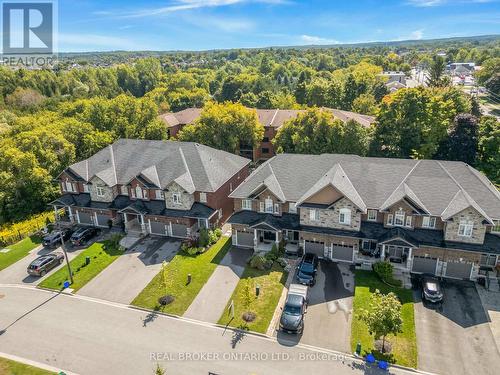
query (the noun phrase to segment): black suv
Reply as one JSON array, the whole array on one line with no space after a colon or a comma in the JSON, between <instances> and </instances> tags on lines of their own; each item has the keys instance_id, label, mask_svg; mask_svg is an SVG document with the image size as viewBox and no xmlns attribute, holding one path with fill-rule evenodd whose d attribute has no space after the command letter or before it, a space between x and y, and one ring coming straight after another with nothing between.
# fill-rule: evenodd
<instances>
[{"instance_id":1,"label":"black suv","mask_svg":"<svg viewBox=\"0 0 500 375\"><path fill-rule=\"evenodd\" d=\"M311 286L315 285L316 279L315 281L317 271L318 263L318 259L317 255L310 253L305 253L300 263L297 268L297 279L300 284Z\"/></svg>"},{"instance_id":2,"label":"black suv","mask_svg":"<svg viewBox=\"0 0 500 375\"><path fill-rule=\"evenodd\" d=\"M50 233L43 238L43 245L46 247L56 247L61 244L61 233L64 241L68 241L70 237L73 232L70 228L65 228L60 230L55 230Z\"/></svg>"},{"instance_id":3,"label":"black suv","mask_svg":"<svg viewBox=\"0 0 500 375\"><path fill-rule=\"evenodd\" d=\"M100 233L100 229L99 229L95 227L80 227L72 234L71 239L70 238L71 242L74 246L79 246L84 245L87 241L96 236Z\"/></svg>"},{"instance_id":4,"label":"black suv","mask_svg":"<svg viewBox=\"0 0 500 375\"><path fill-rule=\"evenodd\" d=\"M42 277L49 271L57 266L63 262L64 258L63 253L59 252L54 252L49 254L41 256L37 258L28 266L27 271L29 275Z\"/></svg>"}]
</instances>

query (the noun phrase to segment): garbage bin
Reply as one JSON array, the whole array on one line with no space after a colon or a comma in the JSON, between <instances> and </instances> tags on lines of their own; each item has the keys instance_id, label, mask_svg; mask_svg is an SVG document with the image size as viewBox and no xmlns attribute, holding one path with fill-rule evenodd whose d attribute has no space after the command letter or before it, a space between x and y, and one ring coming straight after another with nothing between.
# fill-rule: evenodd
<instances>
[{"instance_id":1,"label":"garbage bin","mask_svg":"<svg viewBox=\"0 0 500 375\"><path fill-rule=\"evenodd\" d=\"M89 265L90 263L90 257L88 256L86 256L85 261L85 265Z\"/></svg>"}]
</instances>

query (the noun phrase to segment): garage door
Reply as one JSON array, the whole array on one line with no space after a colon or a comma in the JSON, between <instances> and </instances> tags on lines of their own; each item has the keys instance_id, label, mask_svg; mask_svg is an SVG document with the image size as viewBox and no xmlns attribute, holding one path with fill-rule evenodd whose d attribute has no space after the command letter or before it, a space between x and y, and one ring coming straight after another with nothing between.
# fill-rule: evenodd
<instances>
[{"instance_id":1,"label":"garage door","mask_svg":"<svg viewBox=\"0 0 500 375\"><path fill-rule=\"evenodd\" d=\"M162 235L166 235L165 224L160 222L150 222L151 233L153 234Z\"/></svg>"},{"instance_id":2,"label":"garage door","mask_svg":"<svg viewBox=\"0 0 500 375\"><path fill-rule=\"evenodd\" d=\"M461 279L470 279L471 270L472 268L472 264L466 263L452 262L448 262L447 264L445 277L446 276L447 277Z\"/></svg>"},{"instance_id":3,"label":"garage door","mask_svg":"<svg viewBox=\"0 0 500 375\"><path fill-rule=\"evenodd\" d=\"M91 214L83 212L78 212L79 222L79 223L84 224L91 224L92 226L93 222L91 216Z\"/></svg>"},{"instance_id":4,"label":"garage door","mask_svg":"<svg viewBox=\"0 0 500 375\"><path fill-rule=\"evenodd\" d=\"M237 234L237 243L236 245L240 246L253 247L254 245L254 234L252 233L247 232L237 231L236 236Z\"/></svg>"},{"instance_id":5,"label":"garage door","mask_svg":"<svg viewBox=\"0 0 500 375\"><path fill-rule=\"evenodd\" d=\"M342 261L353 262L353 247L351 246L333 245L333 246L333 252L331 256L332 260L338 260Z\"/></svg>"},{"instance_id":6,"label":"garage door","mask_svg":"<svg viewBox=\"0 0 500 375\"><path fill-rule=\"evenodd\" d=\"M415 256L413 260L412 268L412 272L419 273L426 273L435 274L436 270L437 260L436 258L424 257L419 257Z\"/></svg>"},{"instance_id":7,"label":"garage door","mask_svg":"<svg viewBox=\"0 0 500 375\"><path fill-rule=\"evenodd\" d=\"M324 257L324 244L323 242L309 241L305 241L305 249L304 249L306 253L311 253L315 254L319 257Z\"/></svg>"},{"instance_id":8,"label":"garage door","mask_svg":"<svg viewBox=\"0 0 500 375\"><path fill-rule=\"evenodd\" d=\"M107 215L97 215L97 225L100 226L107 227L108 225L108 221L111 217Z\"/></svg>"},{"instance_id":9,"label":"garage door","mask_svg":"<svg viewBox=\"0 0 500 375\"><path fill-rule=\"evenodd\" d=\"M187 226L182 224L172 224L172 236L177 237L187 237Z\"/></svg>"}]
</instances>

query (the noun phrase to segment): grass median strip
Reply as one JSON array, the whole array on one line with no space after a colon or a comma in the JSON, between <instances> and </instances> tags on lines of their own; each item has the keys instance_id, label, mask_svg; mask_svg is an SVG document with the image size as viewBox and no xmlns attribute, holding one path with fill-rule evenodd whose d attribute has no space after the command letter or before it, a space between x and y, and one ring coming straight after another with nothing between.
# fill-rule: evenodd
<instances>
[{"instance_id":1,"label":"grass median strip","mask_svg":"<svg viewBox=\"0 0 500 375\"><path fill-rule=\"evenodd\" d=\"M223 325L227 325L238 328L248 329L257 332L266 333L273 316L287 278L287 273L275 262L270 270L260 270L247 266L240 281L236 287L226 308L218 323ZM242 315L246 312L245 303L246 296L244 292L247 282L250 282L251 287L252 299L249 310L255 314L255 320L248 323L243 320ZM234 319L231 319L228 313L231 301L234 301ZM255 296L255 288L258 284L260 288L260 292L258 297Z\"/></svg>"},{"instance_id":2,"label":"grass median strip","mask_svg":"<svg viewBox=\"0 0 500 375\"><path fill-rule=\"evenodd\" d=\"M162 273L157 274L141 293L133 300L132 305L144 308L161 311L178 315L183 315L203 286L208 280L216 268L231 246L231 238L227 237L221 237L218 241L202 254L196 255L188 255L180 251L168 264L165 271L169 276L169 294L174 297L174 301L165 306L160 306L158 302L159 298L165 295L165 289L162 285ZM187 283L188 273L192 276L191 283Z\"/></svg>"},{"instance_id":3,"label":"grass median strip","mask_svg":"<svg viewBox=\"0 0 500 375\"><path fill-rule=\"evenodd\" d=\"M109 240L94 243L86 249L70 262L73 275L74 282L70 287L76 292L119 257L123 253L118 243L119 240ZM67 267L65 266L38 284L42 287L57 290L61 290L65 281L69 280ZM86 265L86 257L90 257L90 263Z\"/></svg>"},{"instance_id":4,"label":"grass median strip","mask_svg":"<svg viewBox=\"0 0 500 375\"><path fill-rule=\"evenodd\" d=\"M0 357L0 374L15 375L19 374L20 375L51 375L56 373L52 372L25 364Z\"/></svg>"},{"instance_id":5,"label":"grass median strip","mask_svg":"<svg viewBox=\"0 0 500 375\"><path fill-rule=\"evenodd\" d=\"M0 271L6 268L21 259L28 255L29 252L36 247L41 243L41 239L37 236L32 236L24 239L12 245L5 247L9 251L0 252Z\"/></svg>"},{"instance_id":6,"label":"grass median strip","mask_svg":"<svg viewBox=\"0 0 500 375\"><path fill-rule=\"evenodd\" d=\"M374 272L360 270L356 270L355 277L355 293L353 305L353 311L354 315L352 321L351 344L352 351L354 352L358 342L361 343L363 355L373 352L376 358L388 360L392 363L417 368L417 348L414 317L414 303L412 290L408 289L391 287L381 281ZM374 338L369 332L366 324L357 318L357 313L362 309L369 308L370 296L377 289L384 294L391 292L396 293L402 304L403 332L395 336L391 335L386 338L392 345L392 353L388 355L382 355L374 350Z\"/></svg>"}]
</instances>

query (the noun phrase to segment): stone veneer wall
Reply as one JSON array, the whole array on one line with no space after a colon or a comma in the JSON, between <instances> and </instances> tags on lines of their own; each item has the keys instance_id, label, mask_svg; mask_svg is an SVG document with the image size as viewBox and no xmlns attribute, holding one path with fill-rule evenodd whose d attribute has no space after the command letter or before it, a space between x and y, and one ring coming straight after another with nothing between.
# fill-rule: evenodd
<instances>
[{"instance_id":1,"label":"stone veneer wall","mask_svg":"<svg viewBox=\"0 0 500 375\"><path fill-rule=\"evenodd\" d=\"M481 244L484 242L484 238L486 230L486 226L482 223L484 219L474 208L470 207L452 217L453 220L447 221L444 232L444 236L446 241L464 242L471 243ZM473 222L473 229L471 237L467 237L458 235L458 231L461 219L472 220Z\"/></svg>"},{"instance_id":2,"label":"stone veneer wall","mask_svg":"<svg viewBox=\"0 0 500 375\"><path fill-rule=\"evenodd\" d=\"M300 224L310 226L325 227L339 229L353 230L360 231L361 215L356 206L347 198L343 198L335 203L334 207L330 209L319 209L319 220L310 220L310 209L306 207L300 207ZM341 208L347 208L351 210L351 225L339 224L339 214Z\"/></svg>"},{"instance_id":3,"label":"stone veneer wall","mask_svg":"<svg viewBox=\"0 0 500 375\"><path fill-rule=\"evenodd\" d=\"M96 177L91 180L90 191L91 200L93 201L106 202L112 202L115 197L114 195L113 188L112 188L108 186L99 178ZM104 196L101 196L103 197L97 195L97 187L102 187L104 190Z\"/></svg>"},{"instance_id":4,"label":"stone veneer wall","mask_svg":"<svg viewBox=\"0 0 500 375\"><path fill-rule=\"evenodd\" d=\"M167 191L164 192L165 197L166 207L170 209L189 210L192 206L194 202L194 194L187 194L181 186L174 182L167 187ZM180 193L180 204L174 204L173 199L173 193Z\"/></svg>"}]
</instances>

